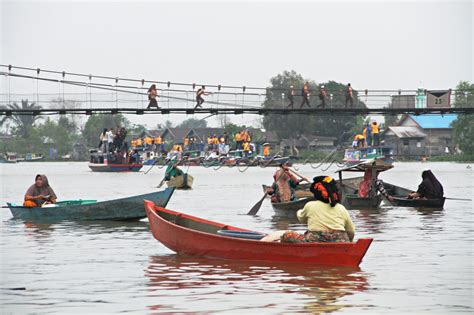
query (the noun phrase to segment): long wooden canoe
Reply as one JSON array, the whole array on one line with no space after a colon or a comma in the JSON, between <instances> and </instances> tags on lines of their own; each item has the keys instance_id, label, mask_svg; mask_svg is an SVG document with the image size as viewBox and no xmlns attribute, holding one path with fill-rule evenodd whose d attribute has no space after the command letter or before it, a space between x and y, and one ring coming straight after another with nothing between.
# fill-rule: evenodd
<instances>
[{"instance_id":1,"label":"long wooden canoe","mask_svg":"<svg viewBox=\"0 0 474 315\"><path fill-rule=\"evenodd\" d=\"M168 188L162 191L145 194L124 198L98 202L92 201L78 201L60 202L51 207L36 207L30 208L8 203L6 203L15 219L42 221L79 220L138 220L146 217L146 213L143 207L143 199L152 200L159 205L166 206L174 191L174 188Z\"/></svg>"},{"instance_id":2,"label":"long wooden canoe","mask_svg":"<svg viewBox=\"0 0 474 315\"><path fill-rule=\"evenodd\" d=\"M151 201L145 201L145 207L153 236L165 246L179 254L236 260L253 261L282 262L308 264L331 265L358 266L362 260L372 241L372 238L360 239L354 243L296 243L264 242L259 240L221 235L222 231L234 231L228 234L237 234L244 232L253 235L260 233L236 227L203 219L171 210L158 206Z\"/></svg>"},{"instance_id":3,"label":"long wooden canoe","mask_svg":"<svg viewBox=\"0 0 474 315\"><path fill-rule=\"evenodd\" d=\"M444 206L445 198L433 199L408 199L407 196L413 191L409 189L384 182L384 187L390 195L394 197L392 201L386 200L384 201L394 206L405 207L427 208L431 208L442 209Z\"/></svg>"},{"instance_id":4,"label":"long wooden canoe","mask_svg":"<svg viewBox=\"0 0 474 315\"><path fill-rule=\"evenodd\" d=\"M191 189L192 187L194 178L190 175L186 173L185 174L171 178L170 180L166 182L168 187L174 187L177 189Z\"/></svg>"}]
</instances>

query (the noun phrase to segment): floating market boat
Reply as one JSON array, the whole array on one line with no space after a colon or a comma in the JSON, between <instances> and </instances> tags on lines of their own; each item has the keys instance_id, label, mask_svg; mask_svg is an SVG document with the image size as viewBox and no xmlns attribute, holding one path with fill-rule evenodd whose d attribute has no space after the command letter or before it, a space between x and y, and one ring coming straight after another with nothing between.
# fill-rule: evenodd
<instances>
[{"instance_id":1,"label":"floating market boat","mask_svg":"<svg viewBox=\"0 0 474 315\"><path fill-rule=\"evenodd\" d=\"M404 207L429 208L443 209L444 204L446 198L430 199L408 199L407 196L413 191L403 187L398 186L384 182L384 187L387 191L393 198L393 201L391 201L386 199L383 201L395 206Z\"/></svg>"},{"instance_id":2,"label":"floating market boat","mask_svg":"<svg viewBox=\"0 0 474 315\"><path fill-rule=\"evenodd\" d=\"M171 178L170 180L166 182L168 187L174 187L178 189L191 189L192 187L194 178L190 175L186 173L185 174Z\"/></svg>"},{"instance_id":3,"label":"floating market boat","mask_svg":"<svg viewBox=\"0 0 474 315\"><path fill-rule=\"evenodd\" d=\"M15 219L46 221L75 220L138 220L146 217L146 213L143 207L143 199L152 200L159 205L166 206L174 191L174 188L168 188L162 191L105 201L87 200L78 200L60 201L54 204L46 205L42 207L25 207L11 203L6 204Z\"/></svg>"},{"instance_id":4,"label":"floating market boat","mask_svg":"<svg viewBox=\"0 0 474 315\"><path fill-rule=\"evenodd\" d=\"M265 234L203 219L171 210L158 206L151 201L145 201L145 206L153 236L165 246L179 254L236 260L249 261L284 262L306 264L356 266L360 264L372 241L371 238L360 239L353 243L296 243L264 242L260 240Z\"/></svg>"}]
</instances>

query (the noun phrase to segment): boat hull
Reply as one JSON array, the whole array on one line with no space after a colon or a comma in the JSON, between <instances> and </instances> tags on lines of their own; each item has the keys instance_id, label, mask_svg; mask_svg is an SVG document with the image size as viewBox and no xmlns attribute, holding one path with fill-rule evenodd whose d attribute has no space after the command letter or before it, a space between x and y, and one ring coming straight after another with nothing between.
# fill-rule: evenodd
<instances>
[{"instance_id":1,"label":"boat hull","mask_svg":"<svg viewBox=\"0 0 474 315\"><path fill-rule=\"evenodd\" d=\"M303 198L293 201L288 202L274 203L272 202L271 204L277 216L296 217L296 214L299 209L303 209L307 202L315 200L314 197L312 198Z\"/></svg>"},{"instance_id":2,"label":"boat hull","mask_svg":"<svg viewBox=\"0 0 474 315\"><path fill-rule=\"evenodd\" d=\"M101 164L89 163L89 168L94 172L138 172L143 166L143 164Z\"/></svg>"},{"instance_id":3,"label":"boat hull","mask_svg":"<svg viewBox=\"0 0 474 315\"><path fill-rule=\"evenodd\" d=\"M444 208L445 198L433 199L408 199L407 197L412 191L406 188L398 186L388 183L384 183L384 186L388 193L394 197L393 201L386 200L384 201L394 206L403 207L427 208L440 209Z\"/></svg>"},{"instance_id":4,"label":"boat hull","mask_svg":"<svg viewBox=\"0 0 474 315\"><path fill-rule=\"evenodd\" d=\"M179 254L246 261L284 262L291 263L328 265L359 266L373 239L360 239L354 243L296 243L264 242L257 240L240 238L220 235L216 231L223 230L228 230L246 232L255 232L195 217L156 206L152 201L144 201L153 236L165 246Z\"/></svg>"},{"instance_id":5,"label":"boat hull","mask_svg":"<svg viewBox=\"0 0 474 315\"><path fill-rule=\"evenodd\" d=\"M192 176L188 174L182 174L184 175L177 176L172 178L171 180L167 181L167 186L170 187L174 187L177 189L191 189L193 184L193 180L194 180Z\"/></svg>"},{"instance_id":6,"label":"boat hull","mask_svg":"<svg viewBox=\"0 0 474 315\"><path fill-rule=\"evenodd\" d=\"M8 204L11 212L15 219L38 221L82 220L138 220L146 217L146 213L143 207L143 199L154 200L155 203L164 206L166 206L174 191L174 188L168 188L162 191L118 199L87 204L72 205L53 207L38 207L30 208Z\"/></svg>"}]
</instances>

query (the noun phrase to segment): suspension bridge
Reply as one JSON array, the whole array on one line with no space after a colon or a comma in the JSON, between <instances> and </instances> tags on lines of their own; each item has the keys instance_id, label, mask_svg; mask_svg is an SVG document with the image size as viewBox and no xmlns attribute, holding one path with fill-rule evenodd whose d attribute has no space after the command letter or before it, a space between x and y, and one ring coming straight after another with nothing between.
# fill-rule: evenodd
<instances>
[{"instance_id":1,"label":"suspension bridge","mask_svg":"<svg viewBox=\"0 0 474 315\"><path fill-rule=\"evenodd\" d=\"M117 77L5 65L0 65L0 76L4 78L0 95L0 115L49 115L82 114L86 115L101 114L121 114L144 115L182 114L191 115L198 114L217 115L221 114L286 115L358 115L379 114L388 115L411 114L419 115L428 114L474 114L474 105L459 107L450 106L417 108L410 105L408 98L414 100L417 90L376 90L366 89L356 90L353 107L345 107L342 100L346 91L340 90L328 90L328 96L325 108L316 107L320 102L316 94L310 97L310 107L299 108L299 96L296 95L294 108L288 108L287 89L223 85L217 84L189 83ZM152 83L157 86L159 108L148 109L147 89ZM195 108L196 89L204 85L211 94L205 97L206 101L201 107ZM406 105L390 106L394 97L407 101ZM456 90L450 90L448 104L452 104ZM17 86L21 86L21 93L17 92ZM294 87L298 93L300 87Z\"/></svg>"}]
</instances>

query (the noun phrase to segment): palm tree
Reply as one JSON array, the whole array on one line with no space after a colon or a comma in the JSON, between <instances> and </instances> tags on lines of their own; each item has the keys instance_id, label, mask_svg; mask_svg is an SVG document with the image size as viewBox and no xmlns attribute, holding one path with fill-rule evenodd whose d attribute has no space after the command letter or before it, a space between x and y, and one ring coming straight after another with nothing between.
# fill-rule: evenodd
<instances>
[{"instance_id":1,"label":"palm tree","mask_svg":"<svg viewBox=\"0 0 474 315\"><path fill-rule=\"evenodd\" d=\"M17 134L22 136L27 137L30 129L36 120L40 119L40 116L37 116L29 114L22 114L17 112L12 114L11 116L3 116L0 120L0 125L3 125L8 119L12 120L17 127ZM21 107L16 103L10 104L6 106L0 107L3 109L7 109L15 111L23 110L27 110L32 111L41 109L42 107L34 103L28 103L28 100L21 100Z\"/></svg>"}]
</instances>

